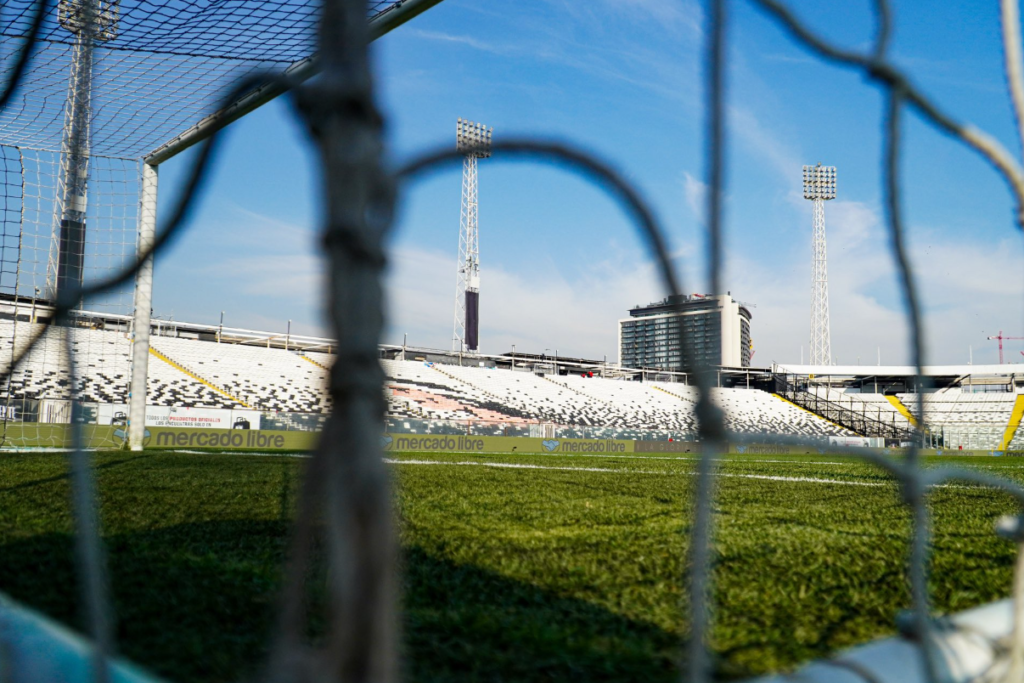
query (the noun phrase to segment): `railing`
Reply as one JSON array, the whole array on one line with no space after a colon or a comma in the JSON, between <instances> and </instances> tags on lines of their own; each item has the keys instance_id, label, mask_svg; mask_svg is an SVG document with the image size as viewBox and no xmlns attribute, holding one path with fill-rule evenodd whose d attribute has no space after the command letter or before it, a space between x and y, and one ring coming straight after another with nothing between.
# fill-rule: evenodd
<instances>
[{"instance_id":1,"label":"railing","mask_svg":"<svg viewBox=\"0 0 1024 683\"><path fill-rule=\"evenodd\" d=\"M862 436L879 437L909 442L913 437L913 431L899 425L895 414L872 406L863 400L855 410L852 399L849 408L841 403L824 398L815 392L808 391L787 375L775 374L775 390L777 394L797 405ZM888 417L883 417L883 412L888 413Z\"/></svg>"}]
</instances>

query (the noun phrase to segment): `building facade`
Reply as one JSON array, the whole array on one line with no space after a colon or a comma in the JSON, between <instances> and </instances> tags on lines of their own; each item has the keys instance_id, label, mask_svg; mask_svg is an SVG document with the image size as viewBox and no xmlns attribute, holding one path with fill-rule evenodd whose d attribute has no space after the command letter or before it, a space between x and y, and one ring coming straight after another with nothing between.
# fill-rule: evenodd
<instances>
[{"instance_id":1,"label":"building facade","mask_svg":"<svg viewBox=\"0 0 1024 683\"><path fill-rule=\"evenodd\" d=\"M694 294L668 298L629 310L630 317L619 321L619 357L621 366L626 368L653 369L680 372L684 371L684 360L680 332L691 340L696 361L712 366L749 367L751 358L750 311L727 294L715 296Z\"/></svg>"}]
</instances>

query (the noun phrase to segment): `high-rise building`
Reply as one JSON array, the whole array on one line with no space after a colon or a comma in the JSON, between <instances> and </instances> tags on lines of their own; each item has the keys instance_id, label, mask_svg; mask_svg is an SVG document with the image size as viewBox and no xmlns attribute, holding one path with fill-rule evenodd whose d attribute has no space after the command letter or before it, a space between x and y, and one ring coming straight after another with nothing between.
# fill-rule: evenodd
<instances>
[{"instance_id":1,"label":"high-rise building","mask_svg":"<svg viewBox=\"0 0 1024 683\"><path fill-rule=\"evenodd\" d=\"M749 367L751 354L750 313L747 307L735 301L729 294L716 296L695 294L669 298L629 310L630 317L619 321L619 356L621 367L662 370L680 372L684 371L683 351L680 334L680 321L683 333L691 339L696 361L712 366Z\"/></svg>"}]
</instances>

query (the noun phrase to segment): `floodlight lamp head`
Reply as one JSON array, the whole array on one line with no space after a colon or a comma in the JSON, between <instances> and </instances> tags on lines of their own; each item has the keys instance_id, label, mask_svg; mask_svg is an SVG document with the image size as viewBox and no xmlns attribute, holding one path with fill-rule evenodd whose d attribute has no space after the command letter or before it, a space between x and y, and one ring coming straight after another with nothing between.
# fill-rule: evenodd
<instances>
[{"instance_id":1,"label":"floodlight lamp head","mask_svg":"<svg viewBox=\"0 0 1024 683\"><path fill-rule=\"evenodd\" d=\"M490 148L493 128L487 128L483 123L475 123L465 119L459 118L457 122L457 151L464 152L477 158L486 158L491 156Z\"/></svg>"},{"instance_id":2,"label":"floodlight lamp head","mask_svg":"<svg viewBox=\"0 0 1024 683\"><path fill-rule=\"evenodd\" d=\"M106 42L116 38L119 18L119 8L120 0L93 0L91 10L93 30L91 32L93 40ZM81 35L87 30L87 0L59 0L58 7L58 21L61 27L76 35Z\"/></svg>"},{"instance_id":3,"label":"floodlight lamp head","mask_svg":"<svg viewBox=\"0 0 1024 683\"><path fill-rule=\"evenodd\" d=\"M815 166L803 165L803 195L805 199L814 200L830 200L836 198L836 167L824 167L819 163Z\"/></svg>"}]
</instances>

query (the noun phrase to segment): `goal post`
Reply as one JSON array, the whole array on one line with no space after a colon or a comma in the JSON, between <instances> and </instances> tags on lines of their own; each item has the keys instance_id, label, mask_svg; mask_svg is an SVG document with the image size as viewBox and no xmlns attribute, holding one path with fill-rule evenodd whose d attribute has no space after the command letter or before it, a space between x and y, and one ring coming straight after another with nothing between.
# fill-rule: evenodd
<instances>
[{"instance_id":1,"label":"goal post","mask_svg":"<svg viewBox=\"0 0 1024 683\"><path fill-rule=\"evenodd\" d=\"M144 449L148 376L148 366L150 351L150 335L153 289L153 259L151 255L141 266L136 278L134 298L131 375L129 395L128 442L131 450L138 451ZM138 253L140 257L150 249L155 242L157 208L158 166L143 163L140 198Z\"/></svg>"}]
</instances>

